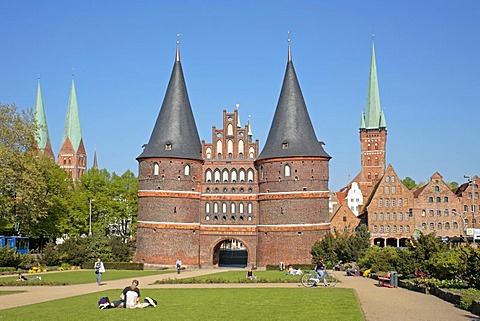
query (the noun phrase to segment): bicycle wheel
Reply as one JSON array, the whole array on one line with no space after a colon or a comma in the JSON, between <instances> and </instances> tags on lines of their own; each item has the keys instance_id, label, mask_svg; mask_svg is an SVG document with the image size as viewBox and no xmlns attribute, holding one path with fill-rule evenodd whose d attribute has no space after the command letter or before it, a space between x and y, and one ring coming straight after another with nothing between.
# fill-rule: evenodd
<instances>
[{"instance_id":1,"label":"bicycle wheel","mask_svg":"<svg viewBox=\"0 0 480 321\"><path fill-rule=\"evenodd\" d=\"M311 273L306 273L302 276L301 281L302 285L305 287L311 287L316 283L317 273L315 272L309 272Z\"/></svg>"},{"instance_id":2,"label":"bicycle wheel","mask_svg":"<svg viewBox=\"0 0 480 321\"><path fill-rule=\"evenodd\" d=\"M328 273L328 275L325 275L325 278L330 287L335 287L338 282L338 278L332 273Z\"/></svg>"}]
</instances>

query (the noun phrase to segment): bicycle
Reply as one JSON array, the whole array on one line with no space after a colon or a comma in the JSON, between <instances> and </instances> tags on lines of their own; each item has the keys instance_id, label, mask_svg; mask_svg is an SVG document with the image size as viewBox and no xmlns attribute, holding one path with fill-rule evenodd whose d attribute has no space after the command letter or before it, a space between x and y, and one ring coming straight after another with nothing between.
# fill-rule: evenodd
<instances>
[{"instance_id":1,"label":"bicycle","mask_svg":"<svg viewBox=\"0 0 480 321\"><path fill-rule=\"evenodd\" d=\"M301 279L301 284L305 287L311 287L318 284L324 280L325 279L329 287L335 287L338 281L338 278L332 273L328 273L326 269L324 272L324 276L320 278L320 276L316 270L312 271L304 274Z\"/></svg>"}]
</instances>

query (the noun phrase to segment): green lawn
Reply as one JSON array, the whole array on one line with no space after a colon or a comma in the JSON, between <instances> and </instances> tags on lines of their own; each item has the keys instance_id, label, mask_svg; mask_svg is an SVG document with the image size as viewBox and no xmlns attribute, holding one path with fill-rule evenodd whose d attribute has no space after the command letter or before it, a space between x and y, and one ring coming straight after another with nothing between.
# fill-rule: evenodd
<instances>
[{"instance_id":1,"label":"green lawn","mask_svg":"<svg viewBox=\"0 0 480 321\"><path fill-rule=\"evenodd\" d=\"M0 320L30 320L34 316L35 321L76 320L124 320L131 319L136 321L143 320L269 320L350 320L355 321L364 320L359 303L352 289L328 288L289 288L195 289L142 289L142 297L149 296L156 299L159 304L156 308L134 309L121 309L99 310L97 306L98 299L102 296L107 296L116 299L120 291L112 290L23 307L0 310Z\"/></svg>"},{"instance_id":2,"label":"green lawn","mask_svg":"<svg viewBox=\"0 0 480 321\"><path fill-rule=\"evenodd\" d=\"M285 271L267 270L269 271L254 271L254 275L258 278L254 281L246 280L246 271L230 271L220 272L192 278L178 279L173 278L155 282L158 284L169 284L173 283L177 284L182 283L182 284L199 283L251 283L255 282L262 283L299 283L301 276L294 276L285 274Z\"/></svg>"},{"instance_id":3,"label":"green lawn","mask_svg":"<svg viewBox=\"0 0 480 321\"><path fill-rule=\"evenodd\" d=\"M89 283L96 282L96 276L92 270L79 270L75 271L51 272L33 274L24 274L28 279L33 279L37 276L42 276L42 281L34 280L23 282L16 281L18 276L6 277L0 278L0 286L5 285L14 286L39 285L43 284L48 285L61 285ZM173 271L163 270L117 270L109 270L102 275L102 282L127 278L133 278L158 274L170 273Z\"/></svg>"},{"instance_id":4,"label":"green lawn","mask_svg":"<svg viewBox=\"0 0 480 321\"><path fill-rule=\"evenodd\" d=\"M26 291L0 291L0 296L3 295L5 295L24 292Z\"/></svg>"}]
</instances>

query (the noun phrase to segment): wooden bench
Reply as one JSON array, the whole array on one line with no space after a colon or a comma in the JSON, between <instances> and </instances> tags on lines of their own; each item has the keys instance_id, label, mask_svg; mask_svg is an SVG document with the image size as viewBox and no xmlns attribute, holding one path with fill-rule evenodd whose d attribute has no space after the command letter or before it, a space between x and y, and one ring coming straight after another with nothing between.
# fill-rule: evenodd
<instances>
[{"instance_id":1,"label":"wooden bench","mask_svg":"<svg viewBox=\"0 0 480 321\"><path fill-rule=\"evenodd\" d=\"M381 286L392 288L394 287L391 285L390 284L390 274L377 274L378 281L378 285Z\"/></svg>"}]
</instances>

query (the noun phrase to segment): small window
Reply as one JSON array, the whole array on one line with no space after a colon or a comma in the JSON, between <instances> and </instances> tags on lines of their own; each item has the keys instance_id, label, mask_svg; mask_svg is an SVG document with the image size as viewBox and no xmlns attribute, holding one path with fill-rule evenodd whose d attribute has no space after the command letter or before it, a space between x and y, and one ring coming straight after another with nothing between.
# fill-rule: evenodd
<instances>
[{"instance_id":1,"label":"small window","mask_svg":"<svg viewBox=\"0 0 480 321\"><path fill-rule=\"evenodd\" d=\"M391 182L395 182L395 178L393 175L391 178Z\"/></svg>"},{"instance_id":2,"label":"small window","mask_svg":"<svg viewBox=\"0 0 480 321\"><path fill-rule=\"evenodd\" d=\"M441 202L441 198L440 197L436 197L436 202L439 203Z\"/></svg>"},{"instance_id":3,"label":"small window","mask_svg":"<svg viewBox=\"0 0 480 321\"><path fill-rule=\"evenodd\" d=\"M426 228L426 223L422 223L422 225L421 225L423 230L427 229Z\"/></svg>"},{"instance_id":4,"label":"small window","mask_svg":"<svg viewBox=\"0 0 480 321\"><path fill-rule=\"evenodd\" d=\"M165 150L172 150L172 144L170 143L166 143L165 146Z\"/></svg>"},{"instance_id":5,"label":"small window","mask_svg":"<svg viewBox=\"0 0 480 321\"><path fill-rule=\"evenodd\" d=\"M403 199L399 198L401 199L398 199L398 207L402 207L403 205Z\"/></svg>"},{"instance_id":6,"label":"small window","mask_svg":"<svg viewBox=\"0 0 480 321\"><path fill-rule=\"evenodd\" d=\"M437 225L438 230L441 230L442 228L442 224L440 221Z\"/></svg>"},{"instance_id":7,"label":"small window","mask_svg":"<svg viewBox=\"0 0 480 321\"><path fill-rule=\"evenodd\" d=\"M184 175L186 176L190 176L190 165L188 164L186 164L184 168Z\"/></svg>"},{"instance_id":8,"label":"small window","mask_svg":"<svg viewBox=\"0 0 480 321\"><path fill-rule=\"evenodd\" d=\"M154 174L155 176L159 175L159 165L158 163L154 163Z\"/></svg>"},{"instance_id":9,"label":"small window","mask_svg":"<svg viewBox=\"0 0 480 321\"><path fill-rule=\"evenodd\" d=\"M409 233L410 231L410 227L408 224L406 227L406 232Z\"/></svg>"},{"instance_id":10,"label":"small window","mask_svg":"<svg viewBox=\"0 0 480 321\"><path fill-rule=\"evenodd\" d=\"M288 149L288 144L289 143L286 142L282 143L282 149Z\"/></svg>"},{"instance_id":11,"label":"small window","mask_svg":"<svg viewBox=\"0 0 480 321\"><path fill-rule=\"evenodd\" d=\"M386 176L385 179L386 182L389 182L390 181L390 177Z\"/></svg>"},{"instance_id":12,"label":"small window","mask_svg":"<svg viewBox=\"0 0 480 321\"><path fill-rule=\"evenodd\" d=\"M450 229L450 224L451 223L447 222L445 224L445 229L448 229L446 230Z\"/></svg>"},{"instance_id":13,"label":"small window","mask_svg":"<svg viewBox=\"0 0 480 321\"><path fill-rule=\"evenodd\" d=\"M387 186L386 185L384 189L385 193L385 194L389 194L389 187Z\"/></svg>"},{"instance_id":14,"label":"small window","mask_svg":"<svg viewBox=\"0 0 480 321\"><path fill-rule=\"evenodd\" d=\"M435 188L435 192L439 192L439 186L435 186L434 190Z\"/></svg>"},{"instance_id":15,"label":"small window","mask_svg":"<svg viewBox=\"0 0 480 321\"><path fill-rule=\"evenodd\" d=\"M433 197L429 197L428 200L429 203L433 203Z\"/></svg>"},{"instance_id":16,"label":"small window","mask_svg":"<svg viewBox=\"0 0 480 321\"><path fill-rule=\"evenodd\" d=\"M459 223L455 222L453 224L453 229L457 230L458 228L458 224Z\"/></svg>"},{"instance_id":17,"label":"small window","mask_svg":"<svg viewBox=\"0 0 480 321\"><path fill-rule=\"evenodd\" d=\"M444 197L444 202L448 202L449 201L448 197Z\"/></svg>"},{"instance_id":18,"label":"small window","mask_svg":"<svg viewBox=\"0 0 480 321\"><path fill-rule=\"evenodd\" d=\"M430 223L429 226L430 230L434 230L434 223Z\"/></svg>"},{"instance_id":19,"label":"small window","mask_svg":"<svg viewBox=\"0 0 480 321\"><path fill-rule=\"evenodd\" d=\"M286 177L290 177L291 175L291 169L289 165L287 163L284 167L284 176Z\"/></svg>"}]
</instances>

